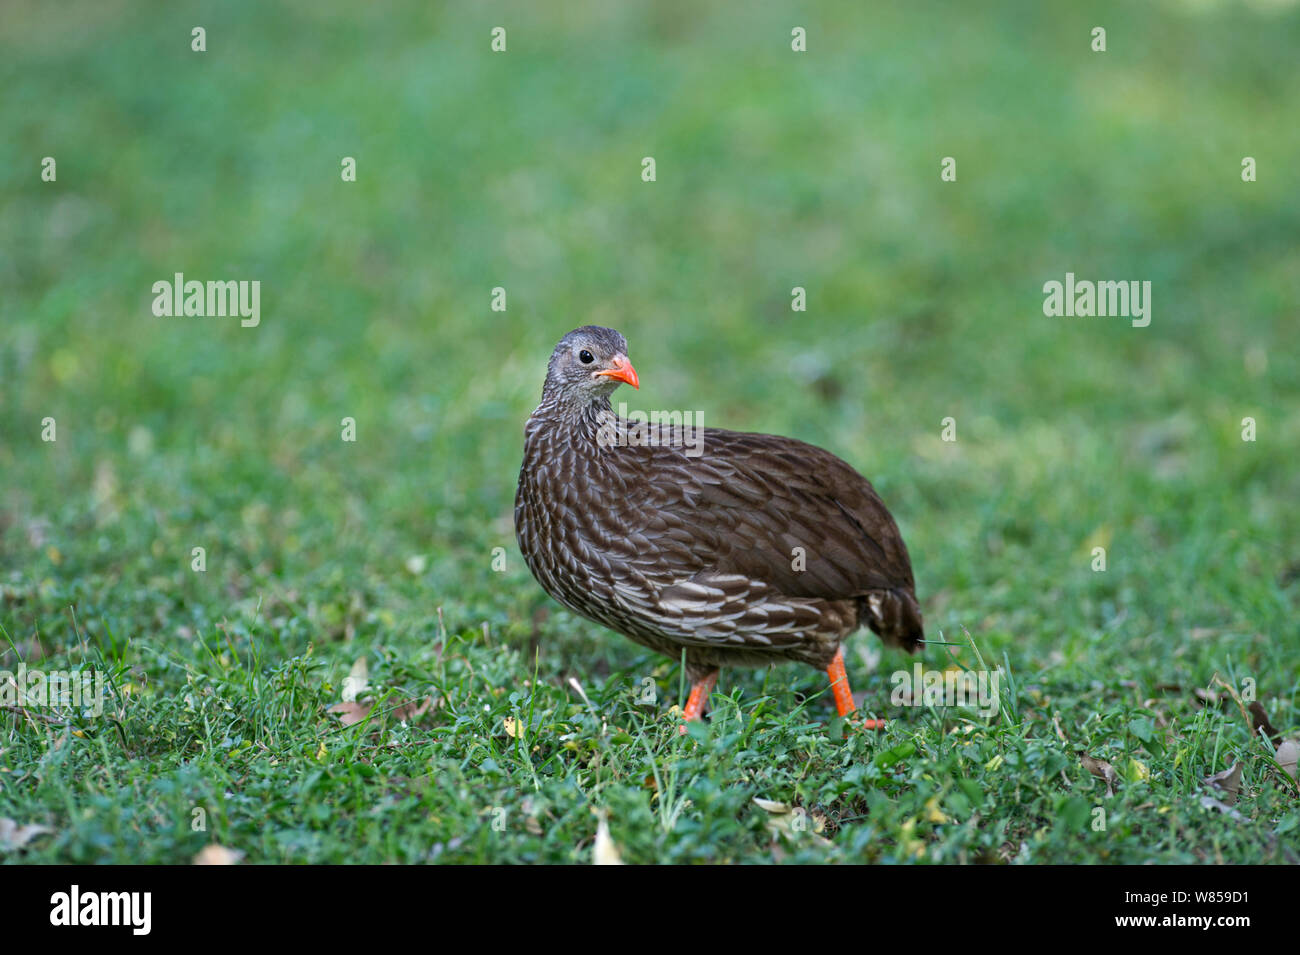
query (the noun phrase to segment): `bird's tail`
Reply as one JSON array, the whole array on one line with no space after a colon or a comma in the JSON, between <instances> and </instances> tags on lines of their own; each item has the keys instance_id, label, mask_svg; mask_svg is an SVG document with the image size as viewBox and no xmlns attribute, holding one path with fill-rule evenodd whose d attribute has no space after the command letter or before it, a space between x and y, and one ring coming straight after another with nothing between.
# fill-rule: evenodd
<instances>
[{"instance_id":1,"label":"bird's tail","mask_svg":"<svg viewBox=\"0 0 1300 955\"><path fill-rule=\"evenodd\" d=\"M876 590L858 598L859 620L880 636L886 645L903 648L910 653L915 652L924 642L924 632L921 612L915 597L910 591L901 589Z\"/></svg>"}]
</instances>

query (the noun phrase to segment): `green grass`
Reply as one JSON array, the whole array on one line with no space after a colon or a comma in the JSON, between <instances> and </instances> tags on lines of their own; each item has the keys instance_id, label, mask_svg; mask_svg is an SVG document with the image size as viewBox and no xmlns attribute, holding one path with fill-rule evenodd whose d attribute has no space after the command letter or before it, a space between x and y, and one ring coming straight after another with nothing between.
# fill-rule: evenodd
<instances>
[{"instance_id":1,"label":"green grass","mask_svg":"<svg viewBox=\"0 0 1300 955\"><path fill-rule=\"evenodd\" d=\"M1222 685L1256 694L1283 735L1299 731L1300 358L1295 347L1300 150L1300 13L1293 4L1107 3L1086 14L1066 4L758 5L710 3L405 5L234 2L201 11L133 2L21 3L0 12L0 669L90 667L108 674L111 698L101 719L48 708L0 712L0 816L52 829L2 862L185 862L214 841L255 862L589 862L600 812L625 862L1296 862L1298 796ZM676 734L681 668L557 607L530 577L515 546L510 515L523 431L555 339L587 321L619 327L643 380L631 407L700 409L709 425L789 434L833 449L874 481L907 536L930 637L926 668L1002 666L1005 689L999 714L890 706L890 674L914 663L861 633L848 646L852 686L889 727L875 736L841 732L821 674L799 666L723 673L710 723ZM262 281L262 323L153 317L150 285L174 274ZM1041 287L1064 275L1153 281L1153 323L1044 317ZM369 720L347 728L329 711L358 658L369 663ZM1244 763L1237 818L1201 807L1202 776ZM1081 756L1106 759L1123 777L1109 797ZM392 711L426 695L439 705L405 724ZM808 27L809 53L789 52L790 26ZM495 25L508 27L508 54L488 52ZM807 816L769 814L755 797L800 808ZM1088 33L1105 24L1109 52L1090 53ZM207 27L208 53L189 52L192 26ZM958 182L939 181L941 157L958 158ZM808 313L790 313L794 285L808 288ZM340 182L339 161L357 156L358 182ZM39 181L41 157L57 158L58 182ZM508 311L489 310L493 287L508 289ZM644 155L656 157L658 182L640 181ZM1258 182L1239 179L1245 155L1258 160ZM341 418L356 418L358 441L340 441ZM1107 571L1091 570L1093 546L1107 547ZM40 440L44 417L57 419L57 442ZM1240 440L1245 416L1257 419L1258 441Z\"/></svg>"}]
</instances>

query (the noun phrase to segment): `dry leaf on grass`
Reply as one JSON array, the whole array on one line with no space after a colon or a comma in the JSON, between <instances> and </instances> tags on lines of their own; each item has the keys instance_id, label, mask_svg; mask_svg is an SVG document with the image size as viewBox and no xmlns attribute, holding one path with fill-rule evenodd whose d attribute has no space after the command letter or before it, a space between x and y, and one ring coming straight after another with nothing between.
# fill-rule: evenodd
<instances>
[{"instance_id":1,"label":"dry leaf on grass","mask_svg":"<svg viewBox=\"0 0 1300 955\"><path fill-rule=\"evenodd\" d=\"M369 702L363 703L358 703L354 701L345 701L333 705L328 708L328 712L339 715L342 727L349 727L360 723L368 716L373 704Z\"/></svg>"},{"instance_id":2,"label":"dry leaf on grass","mask_svg":"<svg viewBox=\"0 0 1300 955\"><path fill-rule=\"evenodd\" d=\"M364 655L354 663L347 677L343 680L342 693L342 700L346 703L356 702L359 696L369 687L368 674L368 666Z\"/></svg>"},{"instance_id":3,"label":"dry leaf on grass","mask_svg":"<svg viewBox=\"0 0 1300 955\"><path fill-rule=\"evenodd\" d=\"M233 865L238 864L245 854L240 851L231 849L215 844L210 844L198 852L193 859L193 865Z\"/></svg>"},{"instance_id":4,"label":"dry leaf on grass","mask_svg":"<svg viewBox=\"0 0 1300 955\"><path fill-rule=\"evenodd\" d=\"M329 707L327 712L338 715L342 726L346 728L360 723L366 719L375 701L360 702L357 698L369 688L368 665L364 656L355 661L350 669L349 674L343 681L341 693L342 701Z\"/></svg>"},{"instance_id":5,"label":"dry leaf on grass","mask_svg":"<svg viewBox=\"0 0 1300 955\"><path fill-rule=\"evenodd\" d=\"M1282 736L1272 725L1263 706L1257 701L1252 701L1248 707L1251 717L1252 733L1257 736L1261 728L1271 743L1277 747Z\"/></svg>"},{"instance_id":6,"label":"dry leaf on grass","mask_svg":"<svg viewBox=\"0 0 1300 955\"><path fill-rule=\"evenodd\" d=\"M1238 760L1228 769L1204 778L1203 783L1221 796L1223 802L1230 806L1235 804L1240 788L1242 772L1242 763Z\"/></svg>"},{"instance_id":7,"label":"dry leaf on grass","mask_svg":"<svg viewBox=\"0 0 1300 955\"><path fill-rule=\"evenodd\" d=\"M1297 759L1300 754L1300 741L1293 739L1286 739L1278 746L1275 758L1277 763L1288 776L1294 781L1300 781L1297 775Z\"/></svg>"},{"instance_id":8,"label":"dry leaf on grass","mask_svg":"<svg viewBox=\"0 0 1300 955\"><path fill-rule=\"evenodd\" d=\"M40 835L52 833L53 830L43 825L31 824L20 826L12 819L0 817L0 852L19 850L25 847L31 840Z\"/></svg>"},{"instance_id":9,"label":"dry leaf on grass","mask_svg":"<svg viewBox=\"0 0 1300 955\"><path fill-rule=\"evenodd\" d=\"M806 837L827 846L831 845L830 841L818 834L825 829L825 817L816 813L810 813L802 807L793 807L785 803L754 797L753 802L770 815L767 820L767 829L775 836Z\"/></svg>"},{"instance_id":10,"label":"dry leaf on grass","mask_svg":"<svg viewBox=\"0 0 1300 955\"><path fill-rule=\"evenodd\" d=\"M1086 755L1081 757L1081 763L1088 772L1106 783L1106 796L1113 796L1114 786L1119 778L1117 772L1109 762Z\"/></svg>"},{"instance_id":11,"label":"dry leaf on grass","mask_svg":"<svg viewBox=\"0 0 1300 955\"><path fill-rule=\"evenodd\" d=\"M593 865L623 865L620 855L609 832L606 816L602 813L599 818L593 851Z\"/></svg>"}]
</instances>

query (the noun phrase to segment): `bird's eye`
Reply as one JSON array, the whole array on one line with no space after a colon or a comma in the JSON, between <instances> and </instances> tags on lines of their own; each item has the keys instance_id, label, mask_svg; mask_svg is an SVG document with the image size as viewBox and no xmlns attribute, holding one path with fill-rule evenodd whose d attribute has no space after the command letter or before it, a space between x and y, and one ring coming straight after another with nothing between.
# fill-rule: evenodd
<instances>
[{"instance_id":1,"label":"bird's eye","mask_svg":"<svg viewBox=\"0 0 1300 955\"><path fill-rule=\"evenodd\" d=\"M584 349L579 352L579 360L584 364L591 364L594 360L594 356L589 351Z\"/></svg>"}]
</instances>

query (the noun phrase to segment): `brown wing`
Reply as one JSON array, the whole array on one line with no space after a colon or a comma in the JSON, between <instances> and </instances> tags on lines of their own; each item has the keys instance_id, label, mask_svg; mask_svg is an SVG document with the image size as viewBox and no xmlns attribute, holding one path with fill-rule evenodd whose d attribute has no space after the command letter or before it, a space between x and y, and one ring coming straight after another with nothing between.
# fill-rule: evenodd
<instances>
[{"instance_id":1,"label":"brown wing","mask_svg":"<svg viewBox=\"0 0 1300 955\"><path fill-rule=\"evenodd\" d=\"M785 596L841 600L901 588L914 596L914 581L908 555L897 526L869 482L839 458L813 445L782 437L710 429L704 432L700 457L689 457L681 446L619 448L620 468L634 466L641 479L628 482L624 511L627 532L650 543L657 562L669 562L680 580L702 573L742 576L762 582Z\"/></svg>"}]
</instances>

